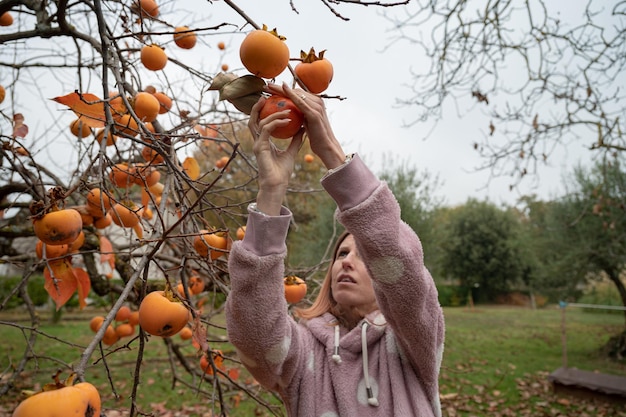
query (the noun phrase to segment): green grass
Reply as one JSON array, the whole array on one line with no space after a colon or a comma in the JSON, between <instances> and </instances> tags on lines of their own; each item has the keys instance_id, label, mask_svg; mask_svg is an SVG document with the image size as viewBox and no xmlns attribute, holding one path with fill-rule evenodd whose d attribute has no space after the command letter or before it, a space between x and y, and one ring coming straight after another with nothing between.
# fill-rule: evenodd
<instances>
[{"instance_id":1,"label":"green grass","mask_svg":"<svg viewBox=\"0 0 626 417\"><path fill-rule=\"evenodd\" d=\"M519 415L541 415L536 409L544 407L559 410L565 415L575 415L586 403L559 400L550 392L546 380L547 374L562 366L561 311L553 307L535 311L515 308L477 306L473 311L466 308L446 308L445 313L447 327L446 344L441 375L444 416ZM197 375L190 376L174 358L173 366L168 357L168 347L162 340L152 337L145 346L137 402L141 412L158 414L159 408L187 411L189 415L201 415L214 404L215 391L210 381L203 380ZM29 361L26 372L15 381L16 387L0 400L0 416L8 415L18 399L19 390L36 388L49 381L50 376L59 368L65 368L64 376L69 372L67 367L78 362L81 352L93 336L87 325L92 311L87 315L65 315L57 325L43 321L40 329L45 335L40 334L32 352L35 359ZM626 365L608 361L599 350L609 337L624 329L624 316L587 312L570 308L567 312L567 357L569 366L586 370L617 374L626 376ZM98 351L85 377L99 388L106 409L128 409L139 343L136 339L125 348L126 339L105 350L112 386ZM4 383L25 351L27 332L22 329L0 324L0 384ZM264 408L244 396L238 408L231 408L230 416L242 416L270 414ZM211 348L222 350L226 357L234 358L232 347L218 341L223 339L225 331L220 328L210 328ZM197 367L196 349L187 341L171 338L192 366ZM225 392L225 403L232 405L239 390L231 388ZM15 322L19 316L1 313L0 321ZM238 381L243 384L251 381L243 371ZM226 368L239 366L236 361L225 360ZM608 409L608 415L621 415L615 409ZM277 403L271 395L266 394L265 399ZM28 327L30 323L20 320L19 325ZM526 414L519 410L536 410ZM180 379L175 385L174 374Z\"/></svg>"}]
</instances>

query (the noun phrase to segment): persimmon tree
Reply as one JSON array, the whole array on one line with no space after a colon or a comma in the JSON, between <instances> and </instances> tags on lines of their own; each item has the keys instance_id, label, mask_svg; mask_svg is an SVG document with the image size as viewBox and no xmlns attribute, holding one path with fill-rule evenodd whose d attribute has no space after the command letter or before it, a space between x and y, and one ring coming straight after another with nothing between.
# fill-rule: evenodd
<instances>
[{"instance_id":1,"label":"persimmon tree","mask_svg":"<svg viewBox=\"0 0 626 417\"><path fill-rule=\"evenodd\" d=\"M573 2L488 0L476 2L458 1L419 1L406 8L406 13L393 11L387 15L396 28L396 41L409 43L417 60L411 68L412 81L406 96L398 101L417 110L413 123L428 121L436 122L444 120L444 115L456 111L459 117L483 113L484 125L468 138L468 151L470 146L484 159L480 168L488 170L495 176L509 176L512 188L528 177L539 181L537 168L546 164L559 164L554 151L576 145L587 147L591 156L625 151L624 134L625 95L623 87L626 70L626 56L623 51L626 37L626 6L624 2L591 2L582 0Z\"/></svg>"},{"instance_id":2,"label":"persimmon tree","mask_svg":"<svg viewBox=\"0 0 626 417\"><path fill-rule=\"evenodd\" d=\"M197 15L197 11L178 11L176 2L148 0L51 2L40 0L1 0L0 49L0 101L0 245L3 263L22 278L0 305L2 311L12 296L20 295L32 321L28 325L10 323L21 329L28 344L22 358L3 380L0 395L7 393L31 361L45 357L45 335L38 331L41 322L25 287L36 274L45 276L45 288L58 309L64 309L68 301L77 297L82 308L91 294L111 301L105 316L94 317L90 324L94 336L72 363L60 366L81 381L88 381L92 372L105 372L112 379L108 363L118 350L133 349L137 352L128 407L132 416L146 413L137 404L147 340L158 338L134 327L142 322L140 305L147 294L161 289L168 302L181 304L189 311L189 322L197 352L193 358L184 355L173 337L164 337L174 384L191 385L178 376L184 371L208 382L190 386L208 399L217 415L229 414L227 397L243 391L269 413L281 415L281 408L261 395L254 381L239 381L235 351L223 352L212 346L214 322L230 286L227 265L228 249L239 227L245 224L247 206L256 194L256 168L246 122L250 107L262 93L263 79L240 67L231 73L219 52L209 64L184 51L211 47L213 51L224 51L225 46L218 36L261 29L261 24L230 0L220 1L220 8L232 8L240 18L227 22L216 13L211 19L194 18L183 26L179 21ZM288 202L298 204L304 199L310 205L299 219L306 223L315 217L314 196L318 196L321 165L304 146ZM66 210L74 219L79 212L82 223L79 237L69 243L58 241L57 233L67 234L68 221L55 222L51 240L46 242L34 223L51 224L51 218ZM408 2L320 1L329 11L329 18L345 18L337 8L339 4L390 7ZM209 14L218 9L214 2L197 2ZM297 45L289 57L297 59L302 46ZM293 83L300 83L290 66ZM196 243L201 235L214 238Z\"/></svg>"}]
</instances>

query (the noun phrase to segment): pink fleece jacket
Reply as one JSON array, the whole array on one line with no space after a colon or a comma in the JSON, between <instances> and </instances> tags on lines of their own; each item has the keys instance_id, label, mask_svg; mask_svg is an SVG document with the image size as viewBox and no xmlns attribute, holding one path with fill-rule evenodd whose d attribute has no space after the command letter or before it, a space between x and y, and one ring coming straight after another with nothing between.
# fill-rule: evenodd
<instances>
[{"instance_id":1,"label":"pink fleece jacket","mask_svg":"<svg viewBox=\"0 0 626 417\"><path fill-rule=\"evenodd\" d=\"M323 177L322 185L338 204L338 219L354 237L360 254L372 278L380 310L367 315L352 331L339 326L331 314L298 323L289 315L283 293L284 261L286 254L285 240L292 214L284 207L280 216L272 217L250 210L245 239L232 245L229 262L231 289L226 306L228 335L244 365L263 386L277 392L283 400L289 416L299 417L440 416L438 380L443 351L444 333L444 319L433 280L424 264L421 243L411 228L401 221L399 205L385 183L376 178L356 155L351 161Z\"/></svg>"}]
</instances>

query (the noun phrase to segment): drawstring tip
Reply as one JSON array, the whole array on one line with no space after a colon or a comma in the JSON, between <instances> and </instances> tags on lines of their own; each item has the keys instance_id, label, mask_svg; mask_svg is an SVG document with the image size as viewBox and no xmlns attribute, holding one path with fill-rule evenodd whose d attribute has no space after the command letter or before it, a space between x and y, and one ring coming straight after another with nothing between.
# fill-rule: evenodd
<instances>
[{"instance_id":1,"label":"drawstring tip","mask_svg":"<svg viewBox=\"0 0 626 417\"><path fill-rule=\"evenodd\" d=\"M376 407L380 404L379 403L376 397L374 396L373 391L371 387L366 387L367 394L368 398L368 404L372 406Z\"/></svg>"},{"instance_id":2,"label":"drawstring tip","mask_svg":"<svg viewBox=\"0 0 626 417\"><path fill-rule=\"evenodd\" d=\"M333 361L338 364L340 364L342 362L341 357L337 354L333 354L332 357Z\"/></svg>"}]
</instances>

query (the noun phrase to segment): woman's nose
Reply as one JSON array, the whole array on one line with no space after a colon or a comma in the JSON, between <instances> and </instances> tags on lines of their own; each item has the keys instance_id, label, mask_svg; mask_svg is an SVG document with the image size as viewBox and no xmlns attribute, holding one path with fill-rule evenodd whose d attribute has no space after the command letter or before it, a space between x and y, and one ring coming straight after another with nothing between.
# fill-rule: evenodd
<instances>
[{"instance_id":1,"label":"woman's nose","mask_svg":"<svg viewBox=\"0 0 626 417\"><path fill-rule=\"evenodd\" d=\"M350 253L342 259L342 267L346 269L349 268L353 268L353 254Z\"/></svg>"}]
</instances>

